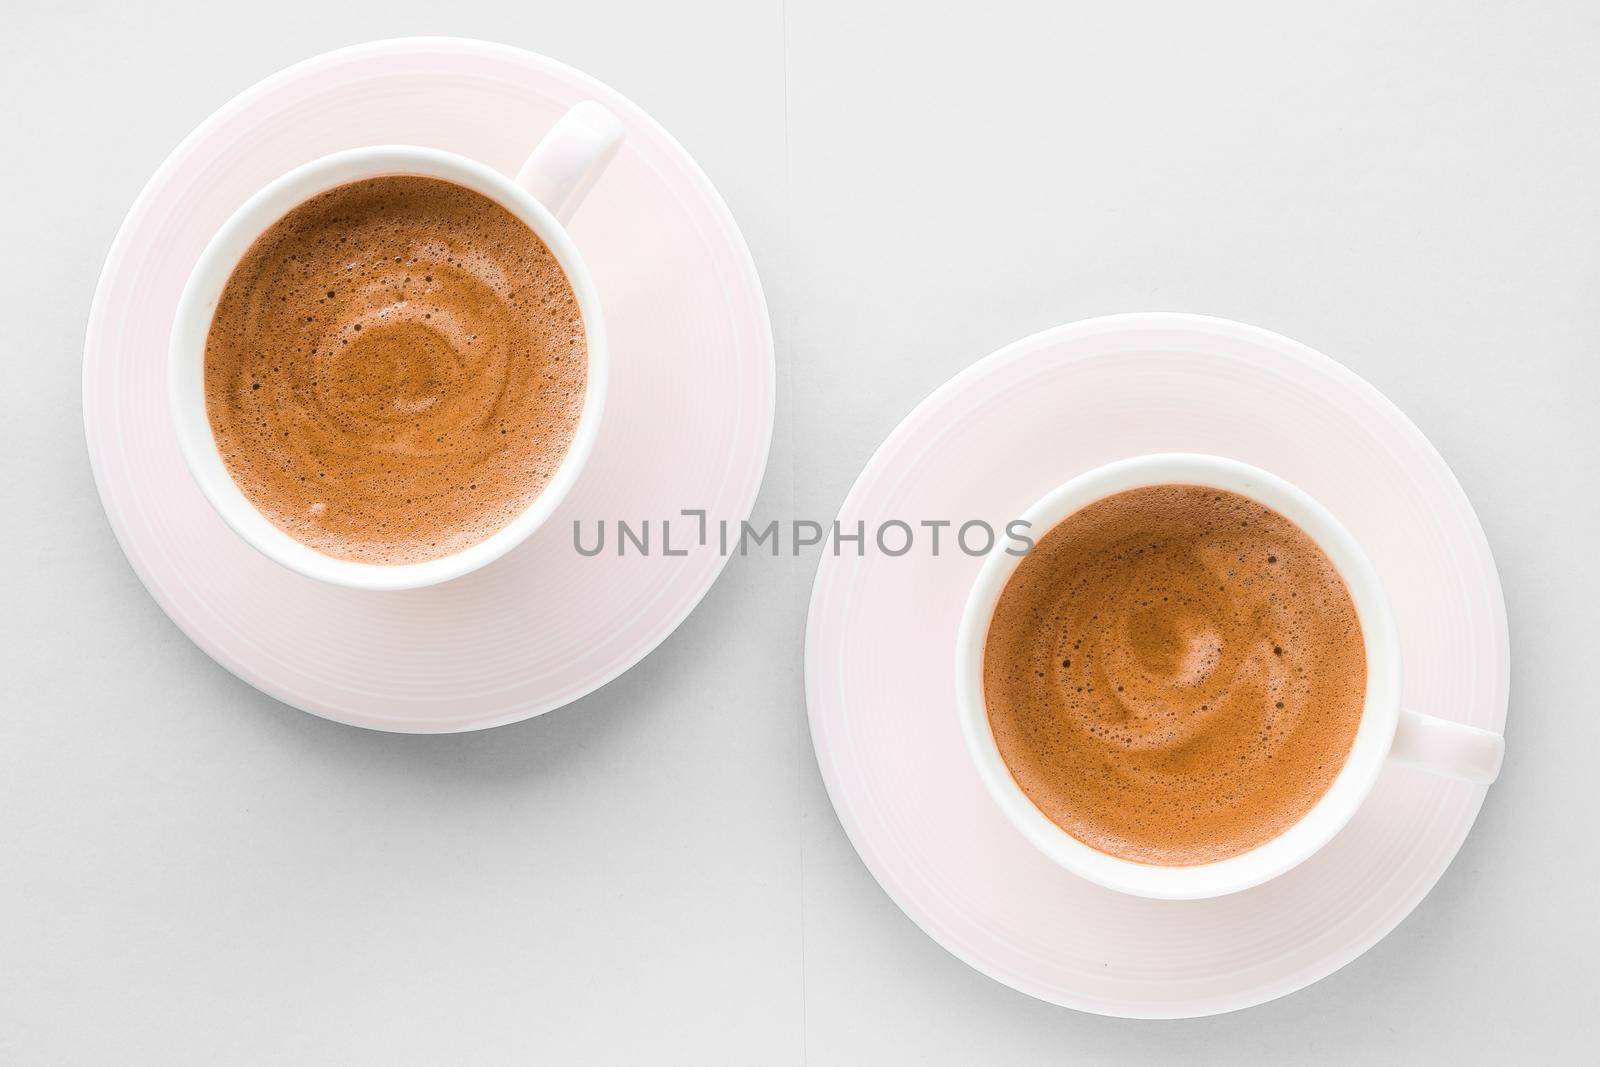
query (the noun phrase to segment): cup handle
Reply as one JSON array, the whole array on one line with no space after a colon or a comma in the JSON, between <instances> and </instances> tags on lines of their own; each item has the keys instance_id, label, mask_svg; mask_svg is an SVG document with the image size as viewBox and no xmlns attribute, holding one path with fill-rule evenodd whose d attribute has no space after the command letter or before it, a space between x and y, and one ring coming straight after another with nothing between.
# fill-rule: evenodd
<instances>
[{"instance_id":1,"label":"cup handle","mask_svg":"<svg viewBox=\"0 0 1600 1067\"><path fill-rule=\"evenodd\" d=\"M1504 753L1504 739L1500 734L1401 708L1391 755L1399 762L1415 766L1432 773L1486 786L1495 780L1500 770Z\"/></svg>"},{"instance_id":2,"label":"cup handle","mask_svg":"<svg viewBox=\"0 0 1600 1067\"><path fill-rule=\"evenodd\" d=\"M605 168L615 156L624 138L624 126L615 115L594 101L583 101L569 110L541 140L516 176L517 183L535 197L564 225L568 222Z\"/></svg>"}]
</instances>

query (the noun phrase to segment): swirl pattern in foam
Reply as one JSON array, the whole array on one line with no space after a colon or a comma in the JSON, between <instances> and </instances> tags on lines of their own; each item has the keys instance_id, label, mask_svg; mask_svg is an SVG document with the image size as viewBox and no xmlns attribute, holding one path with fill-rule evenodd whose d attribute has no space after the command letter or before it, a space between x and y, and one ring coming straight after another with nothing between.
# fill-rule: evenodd
<instances>
[{"instance_id":1,"label":"swirl pattern in foam","mask_svg":"<svg viewBox=\"0 0 1600 1067\"><path fill-rule=\"evenodd\" d=\"M1327 790L1348 756L1363 709L1366 685L1365 645L1356 610L1342 579L1316 542L1286 518L1242 495L1194 485L1162 485L1124 491L1082 508L1049 531L1017 568L999 599L986 639L983 676L987 713L999 750L1019 786L1045 815L1083 843L1120 858L1164 866L1218 861L1267 842L1302 817Z\"/></svg>"},{"instance_id":2,"label":"swirl pattern in foam","mask_svg":"<svg viewBox=\"0 0 1600 1067\"><path fill-rule=\"evenodd\" d=\"M439 178L397 175L359 181L330 190L295 207L254 242L227 281L207 338L204 374L208 417L226 467L249 501L285 532L327 556L394 565L443 557L488 538L530 505L552 477L571 443L583 408L587 368L586 337L575 293L552 253L534 232L493 199Z\"/></svg>"}]
</instances>

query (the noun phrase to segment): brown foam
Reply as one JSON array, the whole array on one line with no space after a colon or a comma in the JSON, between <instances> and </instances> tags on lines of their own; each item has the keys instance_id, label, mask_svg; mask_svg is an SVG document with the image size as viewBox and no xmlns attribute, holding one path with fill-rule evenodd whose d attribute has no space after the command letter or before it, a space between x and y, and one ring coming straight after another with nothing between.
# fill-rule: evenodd
<instances>
[{"instance_id":1,"label":"brown foam","mask_svg":"<svg viewBox=\"0 0 1600 1067\"><path fill-rule=\"evenodd\" d=\"M573 289L550 251L528 227L495 201L447 181L416 176L390 176L343 185L297 206L255 241L228 280L207 336L205 386L209 422L229 472L249 500L279 528L311 547L334 557L390 565L439 558L482 541L506 525L542 492L571 443L582 410L587 374L586 335Z\"/></svg>"},{"instance_id":2,"label":"brown foam","mask_svg":"<svg viewBox=\"0 0 1600 1067\"><path fill-rule=\"evenodd\" d=\"M1349 753L1362 712L1366 682L1365 652L1359 620L1345 584L1321 549L1287 518L1241 495L1192 485L1164 485L1125 491L1089 505L1052 528L1022 561L1001 594L986 638L983 679L988 716L999 750L1020 787L1046 816L1082 842L1117 857L1160 865L1195 865L1239 854L1274 838L1304 815L1327 790Z\"/></svg>"}]
</instances>

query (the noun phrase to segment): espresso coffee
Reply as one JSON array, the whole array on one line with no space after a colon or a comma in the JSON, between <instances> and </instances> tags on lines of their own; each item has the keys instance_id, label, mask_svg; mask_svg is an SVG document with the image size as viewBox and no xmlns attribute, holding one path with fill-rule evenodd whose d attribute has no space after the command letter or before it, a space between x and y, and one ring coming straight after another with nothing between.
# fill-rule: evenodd
<instances>
[{"instance_id":1,"label":"espresso coffee","mask_svg":"<svg viewBox=\"0 0 1600 1067\"><path fill-rule=\"evenodd\" d=\"M257 239L231 273L210 327L205 348L205 395L209 423L229 473L252 504L288 535L331 557L377 564L413 563L450 555L490 537L531 504L552 477L573 440L583 407L587 375L586 337L577 297L551 251L532 230L497 202L455 183L421 176L385 176L340 186L298 205Z\"/></svg>"},{"instance_id":2,"label":"espresso coffee","mask_svg":"<svg viewBox=\"0 0 1600 1067\"><path fill-rule=\"evenodd\" d=\"M1366 687L1365 643L1355 607L1342 578L1319 546L1291 521L1244 495L1192 485L1169 484L1123 491L1086 506L1048 531L1019 565L1000 596L985 639L983 695L996 744L1016 783L1046 816L1077 840L1110 855L1147 864L1182 866L1221 860L1260 846L1302 818L1325 793L1348 757L1362 714Z\"/></svg>"}]
</instances>

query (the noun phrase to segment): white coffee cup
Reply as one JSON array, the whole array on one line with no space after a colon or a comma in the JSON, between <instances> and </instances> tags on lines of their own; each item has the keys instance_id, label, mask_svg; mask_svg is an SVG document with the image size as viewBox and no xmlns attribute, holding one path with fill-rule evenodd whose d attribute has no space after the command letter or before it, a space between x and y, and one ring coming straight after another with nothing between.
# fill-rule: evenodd
<instances>
[{"instance_id":1,"label":"white coffee cup","mask_svg":"<svg viewBox=\"0 0 1600 1067\"><path fill-rule=\"evenodd\" d=\"M1016 784L993 739L983 693L983 658L989 625L1002 591L1021 560L1014 542L1000 544L986 557L968 599L959 630L956 655L957 701L962 731L980 778L1001 810L1030 843L1067 870L1110 889L1144 897L1176 899L1215 897L1252 887L1294 868L1333 838L1367 798L1386 762L1392 759L1483 785L1496 778L1505 749L1501 735L1401 708L1401 657L1395 622L1374 568L1348 530L1310 496L1282 479L1241 462L1200 454L1157 454L1115 462L1079 475L1046 495L1021 515L1035 540L1089 503L1125 490L1159 484L1195 484L1231 491L1262 503L1295 523L1321 547L1342 577L1354 602L1365 640L1367 687L1361 720L1346 762L1325 794L1300 820L1271 840L1247 852L1220 861L1192 866L1154 866L1111 856L1077 840L1046 817Z\"/></svg>"},{"instance_id":2,"label":"white coffee cup","mask_svg":"<svg viewBox=\"0 0 1600 1067\"><path fill-rule=\"evenodd\" d=\"M520 543L549 518L576 482L596 442L607 389L608 353L600 301L588 270L564 226L622 144L623 128L616 116L592 101L572 107L536 147L514 180L467 157L436 149L390 145L359 148L321 157L293 170L255 194L226 221L202 253L180 297L169 348L169 401L179 444L190 471L207 499L234 532L270 559L303 575L338 585L369 590L394 590L426 586L456 578L495 560ZM587 378L584 405L570 446L545 488L526 509L487 539L448 556L416 563L382 565L333 558L301 543L270 522L243 494L226 469L207 418L204 384L204 352L209 327L228 278L254 240L291 209L318 194L350 182L388 175L415 175L446 179L491 198L523 222L550 248L572 286L584 324L587 344Z\"/></svg>"}]
</instances>

